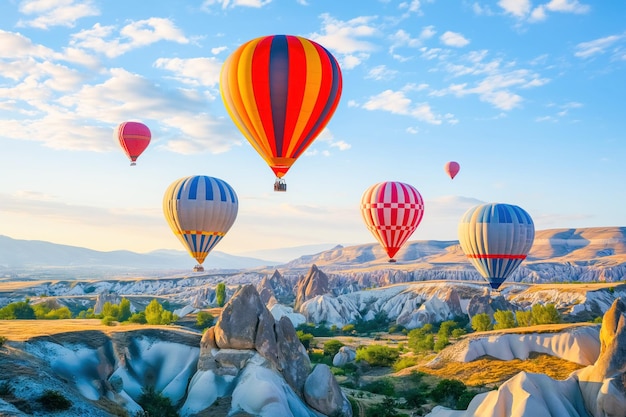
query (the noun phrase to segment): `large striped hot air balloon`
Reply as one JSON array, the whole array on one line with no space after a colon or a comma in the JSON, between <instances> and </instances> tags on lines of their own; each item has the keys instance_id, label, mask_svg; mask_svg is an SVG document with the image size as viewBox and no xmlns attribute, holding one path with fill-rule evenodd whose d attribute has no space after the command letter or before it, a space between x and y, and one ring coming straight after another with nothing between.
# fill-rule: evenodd
<instances>
[{"instance_id":1,"label":"large striped hot air balloon","mask_svg":"<svg viewBox=\"0 0 626 417\"><path fill-rule=\"evenodd\" d=\"M526 211L515 205L496 203L478 205L470 209L463 215L458 226L459 241L462 249L472 264L491 286L495 291L511 275L527 256L533 244L535 231L533 220Z\"/></svg>"},{"instance_id":2,"label":"large striped hot air balloon","mask_svg":"<svg viewBox=\"0 0 626 417\"><path fill-rule=\"evenodd\" d=\"M221 70L220 89L225 106L233 121L253 147L263 158L277 177L275 191L286 191L286 186L282 178L322 131L334 113L342 93L342 77L339 65L331 53L316 42L298 36L284 35L275 35L256 38L243 44L228 57Z\"/></svg>"},{"instance_id":3,"label":"large striped hot air balloon","mask_svg":"<svg viewBox=\"0 0 626 417\"><path fill-rule=\"evenodd\" d=\"M203 270L202 265L207 255L222 239L234 223L238 212L238 198L232 187L223 180L207 176L188 176L180 179L172 183L165 192L163 200L163 209L166 220L174 233L191 255L198 263L194 270Z\"/></svg>"},{"instance_id":4,"label":"large striped hot air balloon","mask_svg":"<svg viewBox=\"0 0 626 417\"><path fill-rule=\"evenodd\" d=\"M148 146L151 140L151 131L144 123L129 121L121 123L115 130L114 136L131 162L131 166L136 165L136 160L144 151Z\"/></svg>"},{"instance_id":5,"label":"large striped hot air balloon","mask_svg":"<svg viewBox=\"0 0 626 417\"><path fill-rule=\"evenodd\" d=\"M391 262L396 262L393 258L400 249L418 227L423 217L424 211L424 203L421 195L416 188L408 184L400 182L381 182L368 188L362 196L360 208L365 224L385 250L389 257Z\"/></svg>"}]
</instances>

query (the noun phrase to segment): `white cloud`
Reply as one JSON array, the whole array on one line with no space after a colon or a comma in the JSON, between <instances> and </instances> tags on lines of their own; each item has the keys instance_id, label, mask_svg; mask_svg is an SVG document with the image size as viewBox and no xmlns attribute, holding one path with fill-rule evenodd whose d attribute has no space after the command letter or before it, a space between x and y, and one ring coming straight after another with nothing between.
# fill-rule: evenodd
<instances>
[{"instance_id":1,"label":"white cloud","mask_svg":"<svg viewBox=\"0 0 626 417\"><path fill-rule=\"evenodd\" d=\"M352 19L348 21L341 21L334 18L327 14L323 14L321 17L323 21L322 33L313 33L309 35L310 39L320 44L326 48L340 55L338 59L343 67L347 69L353 68L359 65L365 60L369 58L369 53L376 49L375 44L365 39L378 36L379 32L371 23L375 18L363 16Z\"/></svg>"},{"instance_id":2,"label":"white cloud","mask_svg":"<svg viewBox=\"0 0 626 417\"><path fill-rule=\"evenodd\" d=\"M47 29L54 26L74 27L76 21L84 17L97 16L101 13L92 0L24 0L20 3L19 10L22 14L37 16L30 20L21 20L17 22L17 27L33 27L41 29Z\"/></svg>"},{"instance_id":3,"label":"white cloud","mask_svg":"<svg viewBox=\"0 0 626 417\"><path fill-rule=\"evenodd\" d=\"M613 35L586 42L579 43L575 48L576 52L573 54L577 57L586 59L596 55L606 53L608 49L617 43L623 41L626 35Z\"/></svg>"},{"instance_id":4,"label":"white cloud","mask_svg":"<svg viewBox=\"0 0 626 417\"><path fill-rule=\"evenodd\" d=\"M403 91L398 91L386 90L375 96L370 97L369 99L362 107L368 110L381 110L396 114L409 116L428 123L437 125L442 123L440 117L434 114L429 104L425 103L413 104L411 99L407 97Z\"/></svg>"},{"instance_id":5,"label":"white cloud","mask_svg":"<svg viewBox=\"0 0 626 417\"><path fill-rule=\"evenodd\" d=\"M579 14L584 14L590 12L590 6L583 4L578 0L551 0L547 3L541 4L532 9L532 4L530 0L500 0L498 4L506 14L512 15L521 20L526 18L530 22L538 22L546 20L548 12L570 13Z\"/></svg>"},{"instance_id":6,"label":"white cloud","mask_svg":"<svg viewBox=\"0 0 626 417\"><path fill-rule=\"evenodd\" d=\"M211 57L207 58L193 58L189 59L173 58L160 58L154 64L155 67L173 72L176 79L186 84L194 86L200 85L205 86L215 87L219 85L219 81L220 73L223 62Z\"/></svg>"},{"instance_id":7,"label":"white cloud","mask_svg":"<svg viewBox=\"0 0 626 417\"><path fill-rule=\"evenodd\" d=\"M202 8L209 8L214 5L220 6L224 9L237 7L241 7L260 8L271 3L272 0L205 0L202 5Z\"/></svg>"},{"instance_id":8,"label":"white cloud","mask_svg":"<svg viewBox=\"0 0 626 417\"><path fill-rule=\"evenodd\" d=\"M483 15L490 16L494 14L490 7L487 5L482 5L475 1L472 5L472 9L475 14L478 15Z\"/></svg>"},{"instance_id":9,"label":"white cloud","mask_svg":"<svg viewBox=\"0 0 626 417\"><path fill-rule=\"evenodd\" d=\"M591 9L589 5L580 4L579 0L552 0L544 6L545 8L551 11L560 12L574 13L579 14L583 14L588 13Z\"/></svg>"},{"instance_id":10,"label":"white cloud","mask_svg":"<svg viewBox=\"0 0 626 417\"><path fill-rule=\"evenodd\" d=\"M520 18L525 16L529 13L531 6L530 0L501 0L497 3L506 13L511 14L515 16Z\"/></svg>"},{"instance_id":11,"label":"white cloud","mask_svg":"<svg viewBox=\"0 0 626 417\"><path fill-rule=\"evenodd\" d=\"M378 65L369 71L365 78L368 79L373 79L378 81L383 80L388 80L393 78L398 72L394 70L391 70L384 65Z\"/></svg>"},{"instance_id":12,"label":"white cloud","mask_svg":"<svg viewBox=\"0 0 626 417\"><path fill-rule=\"evenodd\" d=\"M445 45L455 47L463 47L469 44L469 40L468 40L462 35L455 32L447 31L439 37L440 39Z\"/></svg>"},{"instance_id":13,"label":"white cloud","mask_svg":"<svg viewBox=\"0 0 626 417\"><path fill-rule=\"evenodd\" d=\"M447 72L458 78L463 77L472 77L476 79L474 85L467 81L451 84L443 89L431 91L430 96L443 96L450 94L460 97L474 94L478 96L480 100L489 103L500 110L511 110L519 106L524 99L513 90L518 89L525 89L542 86L549 82L548 78L542 77L536 72L526 69L515 68L515 62L504 62L500 59L488 60L488 51L483 50L479 51L473 51L463 56L460 63L452 63L448 62L442 63L442 68Z\"/></svg>"},{"instance_id":14,"label":"white cloud","mask_svg":"<svg viewBox=\"0 0 626 417\"><path fill-rule=\"evenodd\" d=\"M189 39L185 37L181 30L177 28L171 20L162 18L150 18L148 19L132 22L121 29L117 38L106 40L113 36L116 28L112 26L102 26L98 23L94 25L91 29L82 30L78 33L73 35L70 44L74 47L92 50L105 55L111 58L122 55L134 49L152 44L161 41L169 41L184 44L189 43Z\"/></svg>"}]
</instances>

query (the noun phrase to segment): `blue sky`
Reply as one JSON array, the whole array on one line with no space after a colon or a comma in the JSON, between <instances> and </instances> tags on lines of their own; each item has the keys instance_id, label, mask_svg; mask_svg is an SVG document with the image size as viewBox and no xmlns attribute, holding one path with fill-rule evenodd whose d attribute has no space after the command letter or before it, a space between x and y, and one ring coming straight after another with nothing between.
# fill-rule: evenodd
<instances>
[{"instance_id":1,"label":"blue sky","mask_svg":"<svg viewBox=\"0 0 626 417\"><path fill-rule=\"evenodd\" d=\"M318 244L362 244L376 241L363 224L359 209L361 194L372 184L393 179L415 185L425 200L424 219L410 240L457 240L457 222L468 207L487 202L519 204L534 218L536 229L606 226L625 226L626 96L626 2L569 0L419 1L208 0L204 1L4 0L0 20L0 234L19 239L36 239L103 250L126 249L141 252L164 248L183 249L166 224L161 207L164 191L171 182L186 175L211 175L225 180L236 190L240 201L238 219L216 250L236 254L276 248ZM272 34L300 35L319 42L334 54L342 68L344 87L340 104L324 132L287 174L288 193L273 193L274 175L229 119L219 93L219 70L230 53L249 39ZM154 135L149 147L133 168L111 136L118 123L128 120L143 121ZM451 181L442 170L448 160L459 161L461 172Z\"/></svg>"}]
</instances>

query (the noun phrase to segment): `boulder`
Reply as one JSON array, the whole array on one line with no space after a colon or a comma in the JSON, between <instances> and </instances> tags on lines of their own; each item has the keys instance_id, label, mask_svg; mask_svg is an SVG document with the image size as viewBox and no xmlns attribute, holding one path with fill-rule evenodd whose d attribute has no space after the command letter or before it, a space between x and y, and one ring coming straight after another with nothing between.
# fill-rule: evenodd
<instances>
[{"instance_id":1,"label":"boulder","mask_svg":"<svg viewBox=\"0 0 626 417\"><path fill-rule=\"evenodd\" d=\"M242 287L238 290L225 306L215 325L215 339L216 343L219 348L244 349L253 349L255 345L256 333L260 315L265 309L254 286L249 284Z\"/></svg>"},{"instance_id":2,"label":"boulder","mask_svg":"<svg viewBox=\"0 0 626 417\"><path fill-rule=\"evenodd\" d=\"M352 416L351 409L348 402L349 414L347 414L344 406L345 398L340 388L329 367L324 364L318 364L307 378L304 387L304 397L308 405L323 414L328 416L340 414L345 417Z\"/></svg>"},{"instance_id":3,"label":"boulder","mask_svg":"<svg viewBox=\"0 0 626 417\"><path fill-rule=\"evenodd\" d=\"M356 352L353 348L346 346L342 346L337 353L333 358L333 366L337 367L341 367L350 362L354 361L356 357Z\"/></svg>"}]
</instances>

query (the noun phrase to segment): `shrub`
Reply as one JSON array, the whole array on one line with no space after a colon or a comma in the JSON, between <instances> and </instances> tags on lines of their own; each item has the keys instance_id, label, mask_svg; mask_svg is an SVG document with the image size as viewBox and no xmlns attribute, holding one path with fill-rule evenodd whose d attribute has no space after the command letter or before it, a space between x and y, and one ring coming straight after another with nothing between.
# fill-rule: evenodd
<instances>
[{"instance_id":1,"label":"shrub","mask_svg":"<svg viewBox=\"0 0 626 417\"><path fill-rule=\"evenodd\" d=\"M388 396L396 396L395 388L392 382L387 378L380 378L382 379L375 380L363 386L363 390L368 391L372 393L377 394Z\"/></svg>"},{"instance_id":2,"label":"shrub","mask_svg":"<svg viewBox=\"0 0 626 417\"><path fill-rule=\"evenodd\" d=\"M467 333L465 329L459 328L455 328L457 329L453 329L451 335L454 338L458 338Z\"/></svg>"},{"instance_id":3,"label":"shrub","mask_svg":"<svg viewBox=\"0 0 626 417\"><path fill-rule=\"evenodd\" d=\"M310 347L311 342L314 337L313 335L309 333L305 333L305 332L301 330L297 330L296 333L300 341L307 351Z\"/></svg>"},{"instance_id":4,"label":"shrub","mask_svg":"<svg viewBox=\"0 0 626 417\"><path fill-rule=\"evenodd\" d=\"M114 325L116 321L114 317L108 316L106 316L101 319L101 323L106 326L112 326Z\"/></svg>"},{"instance_id":5,"label":"shrub","mask_svg":"<svg viewBox=\"0 0 626 417\"><path fill-rule=\"evenodd\" d=\"M460 381L451 379L442 379L431 392L431 398L436 402L440 404L455 406L462 394L466 393L466 387L464 383Z\"/></svg>"},{"instance_id":6,"label":"shrub","mask_svg":"<svg viewBox=\"0 0 626 417\"><path fill-rule=\"evenodd\" d=\"M201 311L197 313L196 318L196 326L200 328L210 327L212 324L214 319L213 315L208 312L204 311Z\"/></svg>"},{"instance_id":7,"label":"shrub","mask_svg":"<svg viewBox=\"0 0 626 417\"><path fill-rule=\"evenodd\" d=\"M492 324L490 316L486 313L480 313L472 317L471 322L471 327L476 331L486 331L492 329Z\"/></svg>"},{"instance_id":8,"label":"shrub","mask_svg":"<svg viewBox=\"0 0 626 417\"><path fill-rule=\"evenodd\" d=\"M132 314L130 318L129 317L128 322L132 323L141 324L147 324L146 315L145 317L145 312L137 312L139 313Z\"/></svg>"},{"instance_id":9,"label":"shrub","mask_svg":"<svg viewBox=\"0 0 626 417\"><path fill-rule=\"evenodd\" d=\"M419 362L418 358L417 358L413 356L403 356L405 357L401 357L393 364L393 368L395 372L397 372L401 370L418 364Z\"/></svg>"},{"instance_id":10,"label":"shrub","mask_svg":"<svg viewBox=\"0 0 626 417\"><path fill-rule=\"evenodd\" d=\"M369 346L358 349L356 353L356 361L363 360L374 366L390 366L399 358L399 353L397 349L381 345L369 345Z\"/></svg>"},{"instance_id":11,"label":"shrub","mask_svg":"<svg viewBox=\"0 0 626 417\"><path fill-rule=\"evenodd\" d=\"M323 347L324 353L324 355L328 356L333 357L337 354L341 347L345 346L344 345L341 341L334 339L332 339L325 342Z\"/></svg>"},{"instance_id":12,"label":"shrub","mask_svg":"<svg viewBox=\"0 0 626 417\"><path fill-rule=\"evenodd\" d=\"M172 404L169 398L164 396L160 393L156 392L152 386L142 393L138 401L138 403L143 409L146 416L153 417L179 417L176 409Z\"/></svg>"},{"instance_id":13,"label":"shrub","mask_svg":"<svg viewBox=\"0 0 626 417\"><path fill-rule=\"evenodd\" d=\"M345 324L341 329L342 332L345 333L351 333L355 332L355 328L354 324Z\"/></svg>"},{"instance_id":14,"label":"shrub","mask_svg":"<svg viewBox=\"0 0 626 417\"><path fill-rule=\"evenodd\" d=\"M434 344L433 349L437 352L443 350L446 346L450 344L448 337L442 336L439 336Z\"/></svg>"},{"instance_id":15,"label":"shrub","mask_svg":"<svg viewBox=\"0 0 626 417\"><path fill-rule=\"evenodd\" d=\"M8 339L6 338L8 337L3 336L0 336L0 346L1 348Z\"/></svg>"},{"instance_id":16,"label":"shrub","mask_svg":"<svg viewBox=\"0 0 626 417\"><path fill-rule=\"evenodd\" d=\"M62 395L60 392L52 390L45 390L42 394L36 401L41 404L44 409L48 411L54 411L67 410L72 406L72 402Z\"/></svg>"}]
</instances>

